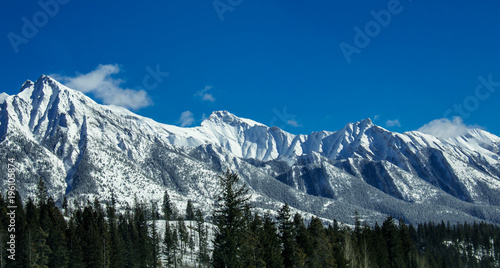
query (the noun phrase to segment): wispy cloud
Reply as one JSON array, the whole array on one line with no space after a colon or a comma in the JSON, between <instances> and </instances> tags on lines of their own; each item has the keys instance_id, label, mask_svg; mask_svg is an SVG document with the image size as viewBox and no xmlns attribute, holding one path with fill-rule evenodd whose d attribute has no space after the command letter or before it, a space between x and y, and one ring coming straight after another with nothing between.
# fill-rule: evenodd
<instances>
[{"instance_id":1,"label":"wispy cloud","mask_svg":"<svg viewBox=\"0 0 500 268\"><path fill-rule=\"evenodd\" d=\"M418 131L435 136L436 137L445 139L448 138L458 137L463 135L467 133L468 129L475 128L482 128L476 125L466 125L461 117L457 116L450 120L446 118L438 119L432 121L419 128Z\"/></svg>"},{"instance_id":2,"label":"wispy cloud","mask_svg":"<svg viewBox=\"0 0 500 268\"><path fill-rule=\"evenodd\" d=\"M193 125L195 121L194 118L193 113L189 111L183 111L177 123L180 124L181 127L184 127Z\"/></svg>"},{"instance_id":3,"label":"wispy cloud","mask_svg":"<svg viewBox=\"0 0 500 268\"><path fill-rule=\"evenodd\" d=\"M385 122L385 126L388 127L401 127L401 122L400 124L399 119L394 119L396 120L388 120Z\"/></svg>"},{"instance_id":4,"label":"wispy cloud","mask_svg":"<svg viewBox=\"0 0 500 268\"><path fill-rule=\"evenodd\" d=\"M215 102L216 99L215 98L212 93L209 93L209 92L212 88L212 86L208 85L202 90L199 91L194 95L202 98L201 99L204 101Z\"/></svg>"},{"instance_id":5,"label":"wispy cloud","mask_svg":"<svg viewBox=\"0 0 500 268\"><path fill-rule=\"evenodd\" d=\"M121 71L119 66L115 64L109 64L107 65L100 65L94 70L85 74L78 74L74 77L64 76L56 74L51 76L60 81L69 87L80 91L84 93L89 93L93 95L98 99L102 100L103 104L110 104L132 109L136 110L148 106L152 105L151 97L143 90L135 90L127 88L123 88L120 86L124 81L120 79L113 78L112 75L120 72Z\"/></svg>"},{"instance_id":6,"label":"wispy cloud","mask_svg":"<svg viewBox=\"0 0 500 268\"><path fill-rule=\"evenodd\" d=\"M295 120L289 120L288 119L287 124L294 127L301 127L301 125Z\"/></svg>"}]
</instances>

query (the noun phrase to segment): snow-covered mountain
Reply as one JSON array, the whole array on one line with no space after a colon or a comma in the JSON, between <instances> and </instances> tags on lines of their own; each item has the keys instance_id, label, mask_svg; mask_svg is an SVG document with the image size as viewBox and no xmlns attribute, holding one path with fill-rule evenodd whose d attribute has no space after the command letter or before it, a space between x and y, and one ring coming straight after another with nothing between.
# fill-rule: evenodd
<instances>
[{"instance_id":1,"label":"snow-covered mountain","mask_svg":"<svg viewBox=\"0 0 500 268\"><path fill-rule=\"evenodd\" d=\"M500 223L500 137L479 129L471 129L461 137L442 139L419 132L394 133L375 125L368 119L346 125L342 130L331 132L325 131L302 135L293 135L275 127L269 127L251 120L240 118L226 111L214 111L199 127L185 128L159 123L119 107L100 105L82 93L68 88L48 76L41 76L36 82L26 81L17 95L0 94L0 156L5 164L7 158L15 157L17 167L17 187L24 198L33 195L40 176L45 181L51 195L60 201L65 194L71 201L83 202L96 198L107 201L112 189L122 205L133 203L134 197L141 201L160 201L167 188L181 210L187 199L191 199L203 209L209 210L217 190L217 176L227 169L237 171L250 188L256 208L262 211L274 211L286 202L298 210L325 218L352 222L355 209L371 221L381 221L387 214L413 222L433 220L467 221L480 220ZM2 190L6 189L7 165L2 165Z\"/></svg>"}]
</instances>

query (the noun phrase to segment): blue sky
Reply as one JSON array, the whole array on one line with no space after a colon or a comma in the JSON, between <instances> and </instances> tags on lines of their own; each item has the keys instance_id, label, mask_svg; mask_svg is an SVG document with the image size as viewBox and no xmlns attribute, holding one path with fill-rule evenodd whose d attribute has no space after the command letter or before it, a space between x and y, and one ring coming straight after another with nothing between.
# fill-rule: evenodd
<instances>
[{"instance_id":1,"label":"blue sky","mask_svg":"<svg viewBox=\"0 0 500 268\"><path fill-rule=\"evenodd\" d=\"M398 132L415 130L432 121L445 117L462 125L480 126L493 133L500 135L500 122L497 117L500 98L500 67L500 2L491 0L478 2L464 1L452 3L420 0L358 1L279 1L243 0L145 1L130 3L126 1L91 1L71 0L9 1L4 2L0 14L0 72L0 90L14 95L26 79L36 80L41 74L52 74L65 83L85 92L100 103L112 103L128 107L137 113L164 123L188 126L199 125L203 117L215 110L223 110L270 125L276 125L296 134L322 130L338 130L348 123L371 117L376 124ZM461 116L463 121L451 119L455 116Z\"/></svg>"}]
</instances>

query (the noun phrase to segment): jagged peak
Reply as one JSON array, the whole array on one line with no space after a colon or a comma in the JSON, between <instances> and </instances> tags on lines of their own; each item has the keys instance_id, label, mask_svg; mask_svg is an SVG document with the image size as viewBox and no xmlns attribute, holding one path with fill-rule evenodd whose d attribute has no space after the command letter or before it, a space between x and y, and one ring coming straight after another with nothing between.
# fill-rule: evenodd
<instances>
[{"instance_id":1,"label":"jagged peak","mask_svg":"<svg viewBox=\"0 0 500 268\"><path fill-rule=\"evenodd\" d=\"M19 91L20 92L24 91L25 89L30 87L34 85L34 81L33 83L32 81L28 79L28 80L25 81L21 87Z\"/></svg>"},{"instance_id":2,"label":"jagged peak","mask_svg":"<svg viewBox=\"0 0 500 268\"><path fill-rule=\"evenodd\" d=\"M256 126L266 126L262 124L257 122L250 119L241 118L231 113L226 110L220 110L218 111L213 111L210 116L206 118L204 122L207 121L218 123L222 123L232 125L232 126L237 125L245 124L251 127Z\"/></svg>"},{"instance_id":3,"label":"jagged peak","mask_svg":"<svg viewBox=\"0 0 500 268\"><path fill-rule=\"evenodd\" d=\"M55 85L59 87L62 85L60 82L50 76L43 74L35 81L35 85L42 84L49 84L47 85L53 86Z\"/></svg>"},{"instance_id":4,"label":"jagged peak","mask_svg":"<svg viewBox=\"0 0 500 268\"><path fill-rule=\"evenodd\" d=\"M353 123L347 123L345 127L343 129L345 130L352 131L356 129L364 131L365 130L375 126L369 117L360 121Z\"/></svg>"},{"instance_id":5,"label":"jagged peak","mask_svg":"<svg viewBox=\"0 0 500 268\"><path fill-rule=\"evenodd\" d=\"M367 119L364 119L356 123L356 124L368 127L374 126L374 125L371 119L369 118L365 118Z\"/></svg>"},{"instance_id":6,"label":"jagged peak","mask_svg":"<svg viewBox=\"0 0 500 268\"><path fill-rule=\"evenodd\" d=\"M231 113L226 110L220 110L216 111L213 111L208 118L211 119L223 118L230 117L236 117L235 115Z\"/></svg>"}]
</instances>

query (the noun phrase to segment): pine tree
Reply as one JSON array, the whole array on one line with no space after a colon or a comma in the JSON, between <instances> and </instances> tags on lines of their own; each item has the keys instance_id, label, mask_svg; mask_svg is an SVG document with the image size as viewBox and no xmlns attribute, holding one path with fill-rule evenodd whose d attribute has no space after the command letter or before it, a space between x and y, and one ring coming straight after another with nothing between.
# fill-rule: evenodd
<instances>
[{"instance_id":1,"label":"pine tree","mask_svg":"<svg viewBox=\"0 0 500 268\"><path fill-rule=\"evenodd\" d=\"M341 237L342 237L338 223L335 219L332 227L330 224L327 230L327 236L330 244L332 248L332 255L334 260L335 260L337 267L342 268L348 267L347 266L347 261L344 256L342 249L342 242Z\"/></svg>"},{"instance_id":2,"label":"pine tree","mask_svg":"<svg viewBox=\"0 0 500 268\"><path fill-rule=\"evenodd\" d=\"M260 243L262 246L262 259L266 267L271 268L278 268L283 267L283 259L281 255L281 246L276 225L269 215L264 215L263 227L260 236Z\"/></svg>"},{"instance_id":3,"label":"pine tree","mask_svg":"<svg viewBox=\"0 0 500 268\"><path fill-rule=\"evenodd\" d=\"M250 209L247 208L245 211L246 224L245 229L246 229L245 236L242 246L243 252L242 257L242 261L246 267L266 267L263 259L263 250L262 246L260 242L260 237L262 230L263 223L259 215L256 213L252 216Z\"/></svg>"},{"instance_id":4,"label":"pine tree","mask_svg":"<svg viewBox=\"0 0 500 268\"><path fill-rule=\"evenodd\" d=\"M186 210L186 220L190 221L194 220L195 215L194 212L194 208L191 200L189 199L187 203Z\"/></svg>"},{"instance_id":5,"label":"pine tree","mask_svg":"<svg viewBox=\"0 0 500 268\"><path fill-rule=\"evenodd\" d=\"M84 268L85 266L83 260L83 254L81 246L81 241L80 237L76 233L76 214L82 214L81 210L78 209L74 216L70 219L66 233L67 244L68 254L70 256L68 264L68 268Z\"/></svg>"},{"instance_id":6,"label":"pine tree","mask_svg":"<svg viewBox=\"0 0 500 268\"><path fill-rule=\"evenodd\" d=\"M167 190L165 190L163 200L162 209L166 221L169 221L176 218L175 211L170 199L170 197Z\"/></svg>"},{"instance_id":7,"label":"pine tree","mask_svg":"<svg viewBox=\"0 0 500 268\"><path fill-rule=\"evenodd\" d=\"M64 209L64 216L68 217L69 216L68 205L68 201L66 196L65 195L63 201L62 206L63 211Z\"/></svg>"},{"instance_id":8,"label":"pine tree","mask_svg":"<svg viewBox=\"0 0 500 268\"><path fill-rule=\"evenodd\" d=\"M97 228L100 238L101 250L100 255L101 253L101 267L108 267L110 262L109 258L110 258L110 247L109 243L110 239L109 229L107 224L106 215L103 208L97 198L95 198L94 203L94 213L96 221Z\"/></svg>"},{"instance_id":9,"label":"pine tree","mask_svg":"<svg viewBox=\"0 0 500 268\"><path fill-rule=\"evenodd\" d=\"M137 232L137 241L136 248L138 256L140 256L139 267L147 267L147 263L151 263L152 255L152 251L150 246L151 244L146 219L145 210L142 204L136 203L134 210L134 222L135 228Z\"/></svg>"},{"instance_id":10,"label":"pine tree","mask_svg":"<svg viewBox=\"0 0 500 268\"><path fill-rule=\"evenodd\" d=\"M210 259L208 249L208 233L206 228L204 219L202 213L200 209L197 209L195 214L196 226L196 230L198 234L198 247L199 249L197 258L199 263L201 267L209 265L208 264Z\"/></svg>"},{"instance_id":11,"label":"pine tree","mask_svg":"<svg viewBox=\"0 0 500 268\"><path fill-rule=\"evenodd\" d=\"M238 180L238 176L228 170L224 175L219 177L222 190L217 200L217 207L213 214L213 221L215 226L213 243L214 247L213 254L213 267L243 267L244 251L242 247L245 237L247 237L245 210L250 206L248 202L249 198L248 194L248 190L245 185L241 186L237 186Z\"/></svg>"},{"instance_id":12,"label":"pine tree","mask_svg":"<svg viewBox=\"0 0 500 268\"><path fill-rule=\"evenodd\" d=\"M164 239L163 243L164 247L164 253L166 257L166 261L167 267L170 267L177 262L177 250L178 246L177 241L177 233L170 223L167 222L165 228Z\"/></svg>"},{"instance_id":13,"label":"pine tree","mask_svg":"<svg viewBox=\"0 0 500 268\"><path fill-rule=\"evenodd\" d=\"M46 243L46 238L47 240L48 234L40 227L35 227L28 231L29 251L30 249L29 256L29 267L48 268L49 258L51 251L49 247Z\"/></svg>"},{"instance_id":14,"label":"pine tree","mask_svg":"<svg viewBox=\"0 0 500 268\"><path fill-rule=\"evenodd\" d=\"M119 215L118 220L118 230L120 239L123 241L123 259L124 267L138 267L138 258L140 257L137 252L137 246L138 236L133 219L133 215L131 215L130 209L123 215Z\"/></svg>"},{"instance_id":15,"label":"pine tree","mask_svg":"<svg viewBox=\"0 0 500 268\"><path fill-rule=\"evenodd\" d=\"M294 224L291 220L291 214L289 206L285 202L285 204L278 212L278 216L277 218L278 222L279 236L282 249L282 253L283 263L285 267L290 267L299 266L301 261L299 254L299 249L296 240L296 234Z\"/></svg>"},{"instance_id":16,"label":"pine tree","mask_svg":"<svg viewBox=\"0 0 500 268\"><path fill-rule=\"evenodd\" d=\"M50 225L50 218L49 218L46 204L46 200L38 200L39 207L34 206L35 205L30 198L26 206L27 226L27 242L28 258L26 263L28 267L48 267L49 260L49 256L52 252L50 248L47 244L48 232Z\"/></svg>"},{"instance_id":17,"label":"pine tree","mask_svg":"<svg viewBox=\"0 0 500 268\"><path fill-rule=\"evenodd\" d=\"M37 196L38 206L41 207L48 199L48 195L46 187L43 179L40 177L38 182L37 189Z\"/></svg>"},{"instance_id":18,"label":"pine tree","mask_svg":"<svg viewBox=\"0 0 500 268\"><path fill-rule=\"evenodd\" d=\"M297 245L297 249L294 255L295 259L296 266L300 267L304 267L306 264L306 259L307 255L312 256L312 240L306 227L303 220L302 216L298 213L296 213L293 219L295 239Z\"/></svg>"},{"instance_id":19,"label":"pine tree","mask_svg":"<svg viewBox=\"0 0 500 268\"><path fill-rule=\"evenodd\" d=\"M160 238L157 229L157 224L156 219L154 215L156 214L157 210L155 205L153 202L152 206L152 210L153 218L151 232L151 250L152 254L151 258L152 258L151 266L155 268L157 267L161 267L161 261L160 257L161 253L160 242Z\"/></svg>"},{"instance_id":20,"label":"pine tree","mask_svg":"<svg viewBox=\"0 0 500 268\"><path fill-rule=\"evenodd\" d=\"M88 267L102 267L104 262L103 257L103 243L98 227L96 216L91 206L86 206L83 211L81 218L81 222L78 223L76 234L80 236L83 259L84 264Z\"/></svg>"},{"instance_id":21,"label":"pine tree","mask_svg":"<svg viewBox=\"0 0 500 268\"><path fill-rule=\"evenodd\" d=\"M330 245L326 235L325 229L320 219L316 217L312 217L308 228L309 242L310 248L308 256L307 254L306 262L308 267L335 267L336 265L332 250L332 246Z\"/></svg>"},{"instance_id":22,"label":"pine tree","mask_svg":"<svg viewBox=\"0 0 500 268\"><path fill-rule=\"evenodd\" d=\"M66 236L65 232L67 227L66 222L60 210L56 206L54 200L50 196L46 203L40 209L40 221L42 225L43 230L48 233L47 244L51 250L51 254L49 256L49 260L48 267L66 267L68 264L68 255L66 241Z\"/></svg>"},{"instance_id":23,"label":"pine tree","mask_svg":"<svg viewBox=\"0 0 500 268\"><path fill-rule=\"evenodd\" d=\"M406 267L410 268L417 267L416 258L417 258L417 254L416 250L415 245L410 235L410 230L409 228L401 218L399 221L399 237L401 241L402 255L405 266Z\"/></svg>"},{"instance_id":24,"label":"pine tree","mask_svg":"<svg viewBox=\"0 0 500 268\"><path fill-rule=\"evenodd\" d=\"M393 218L389 216L384 222L382 226L382 233L386 242L388 255L391 267L405 267L402 254L402 250L401 241L399 237L399 232L398 228L394 222Z\"/></svg>"},{"instance_id":25,"label":"pine tree","mask_svg":"<svg viewBox=\"0 0 500 268\"><path fill-rule=\"evenodd\" d=\"M189 237L189 235L184 220L179 216L177 223L177 231L179 236L180 246L181 257L180 257L182 260L182 254L185 254Z\"/></svg>"},{"instance_id":26,"label":"pine tree","mask_svg":"<svg viewBox=\"0 0 500 268\"><path fill-rule=\"evenodd\" d=\"M111 201L107 208L107 214L109 230L110 240L109 244L110 248L109 255L110 253L110 268L119 268L124 267L124 243L122 238L119 234L118 223L117 225L116 206L116 200L113 190L111 193Z\"/></svg>"}]
</instances>

